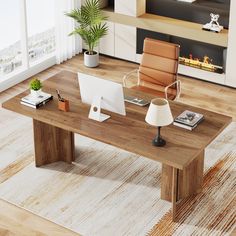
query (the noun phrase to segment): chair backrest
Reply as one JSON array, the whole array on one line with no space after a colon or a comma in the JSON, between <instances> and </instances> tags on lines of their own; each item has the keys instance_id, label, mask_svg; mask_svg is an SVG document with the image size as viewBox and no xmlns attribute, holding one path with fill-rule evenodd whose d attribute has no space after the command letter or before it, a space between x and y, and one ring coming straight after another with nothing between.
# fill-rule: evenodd
<instances>
[{"instance_id":1,"label":"chair backrest","mask_svg":"<svg viewBox=\"0 0 236 236\"><path fill-rule=\"evenodd\" d=\"M159 90L159 88L163 88L171 84L177 79L178 65L180 47L179 45L162 41L146 38L144 41L143 53L141 63L139 69L139 81L140 85L148 87ZM176 84L171 88L176 90Z\"/></svg>"}]
</instances>

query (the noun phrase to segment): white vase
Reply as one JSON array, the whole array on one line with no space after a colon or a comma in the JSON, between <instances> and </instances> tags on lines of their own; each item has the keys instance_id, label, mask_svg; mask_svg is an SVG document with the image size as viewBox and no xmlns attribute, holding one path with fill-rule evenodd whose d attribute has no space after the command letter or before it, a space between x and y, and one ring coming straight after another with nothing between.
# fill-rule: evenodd
<instances>
[{"instance_id":1,"label":"white vase","mask_svg":"<svg viewBox=\"0 0 236 236\"><path fill-rule=\"evenodd\" d=\"M90 55L88 53L90 52L86 51L84 53L84 65L87 67L92 67L90 68L97 67L99 64L99 55L97 52L93 52L97 54Z\"/></svg>"},{"instance_id":2,"label":"white vase","mask_svg":"<svg viewBox=\"0 0 236 236\"><path fill-rule=\"evenodd\" d=\"M39 97L42 91L41 89L37 90L32 90L31 88L31 95L35 97Z\"/></svg>"}]
</instances>

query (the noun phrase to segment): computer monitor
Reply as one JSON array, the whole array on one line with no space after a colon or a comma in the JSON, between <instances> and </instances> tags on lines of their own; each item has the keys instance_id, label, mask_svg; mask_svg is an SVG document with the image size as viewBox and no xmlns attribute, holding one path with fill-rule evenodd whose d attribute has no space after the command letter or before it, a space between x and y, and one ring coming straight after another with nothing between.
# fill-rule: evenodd
<instances>
[{"instance_id":1,"label":"computer monitor","mask_svg":"<svg viewBox=\"0 0 236 236\"><path fill-rule=\"evenodd\" d=\"M80 91L82 102L91 105L89 114L89 118L101 122L107 120L111 116L101 113L101 109L103 109L126 116L123 89L122 85L114 82L95 77L90 75L85 74L78 72L78 78L80 87Z\"/></svg>"}]
</instances>

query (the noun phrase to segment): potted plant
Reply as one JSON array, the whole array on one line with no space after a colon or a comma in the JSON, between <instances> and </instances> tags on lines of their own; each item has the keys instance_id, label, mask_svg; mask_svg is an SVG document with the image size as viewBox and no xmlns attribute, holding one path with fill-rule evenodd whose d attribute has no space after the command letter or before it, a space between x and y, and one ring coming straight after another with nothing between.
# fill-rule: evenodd
<instances>
[{"instance_id":1,"label":"potted plant","mask_svg":"<svg viewBox=\"0 0 236 236\"><path fill-rule=\"evenodd\" d=\"M98 44L100 39L107 34L108 30L107 24L102 21L107 20L107 17L103 16L100 6L99 0L86 0L84 5L79 9L75 9L68 13L65 14L72 18L77 22L79 26L75 28L73 32L69 36L79 34L85 43L88 47L88 50L84 52L84 65L88 67L95 67L99 65L99 56L98 52L94 51L94 49Z\"/></svg>"},{"instance_id":2,"label":"potted plant","mask_svg":"<svg viewBox=\"0 0 236 236\"><path fill-rule=\"evenodd\" d=\"M30 85L31 94L36 97L38 97L42 91L41 92L42 85L41 81L37 78L33 78L30 82L29 86Z\"/></svg>"}]
</instances>

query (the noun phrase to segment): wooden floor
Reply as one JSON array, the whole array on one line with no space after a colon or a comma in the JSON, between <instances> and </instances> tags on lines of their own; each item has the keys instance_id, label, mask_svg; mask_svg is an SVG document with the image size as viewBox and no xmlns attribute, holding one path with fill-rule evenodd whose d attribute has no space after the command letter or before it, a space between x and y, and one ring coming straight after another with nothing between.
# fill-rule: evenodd
<instances>
[{"instance_id":1,"label":"wooden floor","mask_svg":"<svg viewBox=\"0 0 236 236\"><path fill-rule=\"evenodd\" d=\"M27 211L17 207L2 200L0 200L0 235L3 236L37 236L75 236L79 235L75 233L49 221L42 218L31 213Z\"/></svg>"},{"instance_id":2,"label":"wooden floor","mask_svg":"<svg viewBox=\"0 0 236 236\"><path fill-rule=\"evenodd\" d=\"M236 89L226 87L180 76L180 79L182 83L182 93L179 101L185 103L203 108L231 116L232 116L234 121L236 120ZM19 235L23 236L28 235L55 235L53 236L62 235L75 235L74 233L39 217L31 213L27 212L1 200L0 201L0 235ZM124 61L112 59L107 57L101 57L101 63L99 67L95 69L84 68L82 60L83 60L82 56L77 56L72 59L60 65L56 65L38 74L37 77L43 80L62 70L68 70L74 72L79 71L99 76L103 78L109 79L114 81L121 82L124 74L138 67L138 64L130 63ZM29 80L20 84L1 93L0 94L0 103L17 94L25 90L28 86ZM25 218L28 220L21 220Z\"/></svg>"}]
</instances>

